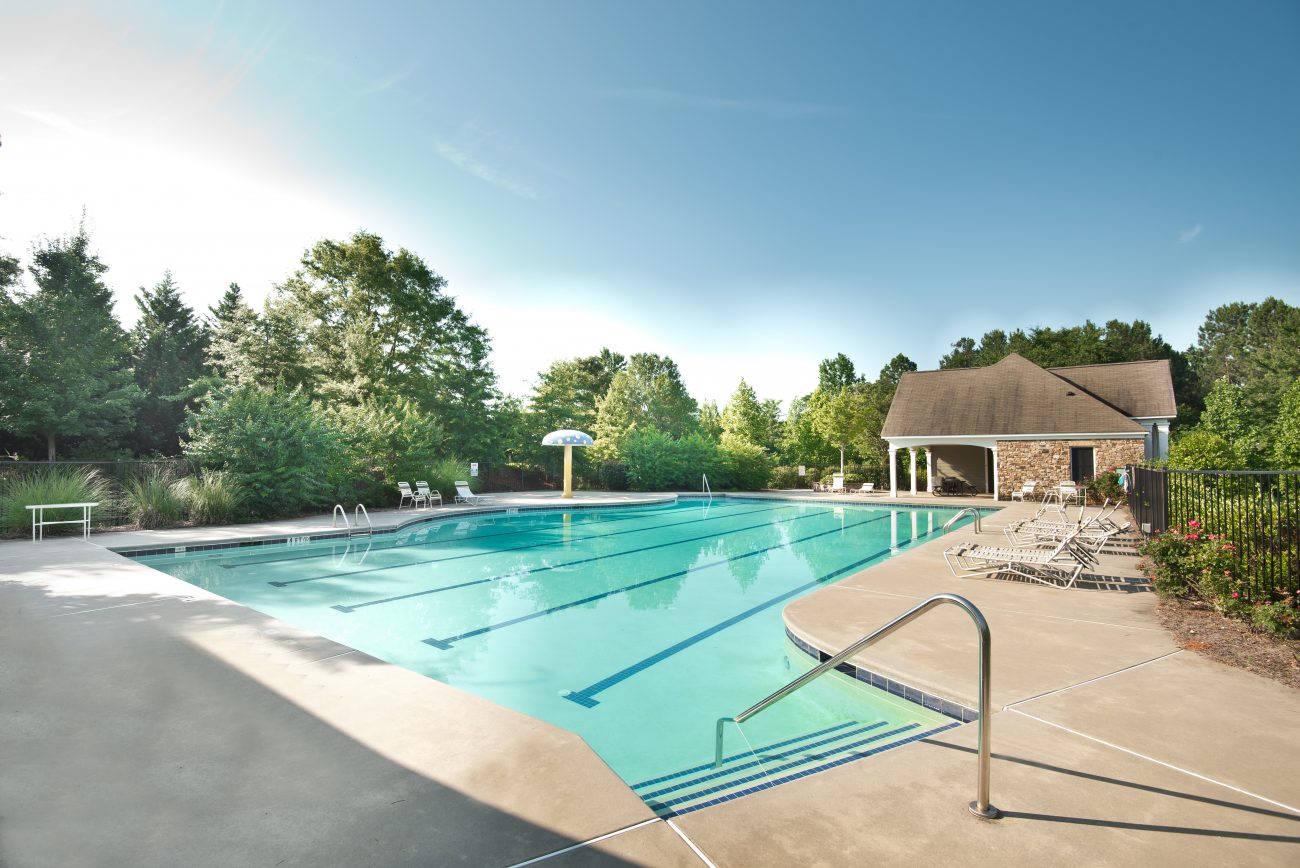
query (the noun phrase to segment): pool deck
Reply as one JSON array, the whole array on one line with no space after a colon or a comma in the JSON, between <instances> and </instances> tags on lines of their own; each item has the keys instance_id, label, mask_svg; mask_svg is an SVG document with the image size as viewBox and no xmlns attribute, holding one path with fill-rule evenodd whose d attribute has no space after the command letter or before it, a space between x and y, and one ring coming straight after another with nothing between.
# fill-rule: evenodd
<instances>
[{"instance_id":1,"label":"pool deck","mask_svg":"<svg viewBox=\"0 0 1300 868\"><path fill-rule=\"evenodd\" d=\"M784 865L913 864L925 858L974 864L1299 864L1300 854L1300 693L1179 649L1154 618L1154 597L1125 580L1136 576L1133 556L1105 555L1093 587L1067 591L1020 582L952 578L940 555L945 547L976 536L968 525L790 604L786 624L807 642L833 651L939 590L963 594L985 613L993 633L993 802L1005 813L1001 821L979 821L965 813L975 787L974 728L967 725L873 757L666 822L656 818L575 735L310 634L124 558L109 550L328 531L328 517L214 529L149 531L0 544L0 865L513 865ZM969 705L975 694L975 633L964 613L937 609L867 652L859 664ZM993 506L989 499L804 495L820 501ZM981 540L1002 540L1000 528L1033 506L1006 506L985 520ZM500 497L496 506L560 505L553 492ZM578 503L637 502L638 495L580 493ZM373 514L376 528L406 522L410 512Z\"/></svg>"}]
</instances>

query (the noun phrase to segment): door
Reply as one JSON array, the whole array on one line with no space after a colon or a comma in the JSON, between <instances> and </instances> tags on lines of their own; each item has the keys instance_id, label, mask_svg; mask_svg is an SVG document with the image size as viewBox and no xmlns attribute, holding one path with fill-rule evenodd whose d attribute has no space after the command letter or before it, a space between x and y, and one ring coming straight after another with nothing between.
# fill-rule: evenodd
<instances>
[{"instance_id":1,"label":"door","mask_svg":"<svg viewBox=\"0 0 1300 868\"><path fill-rule=\"evenodd\" d=\"M1077 483L1082 483L1094 477L1094 447L1070 447L1071 477Z\"/></svg>"}]
</instances>

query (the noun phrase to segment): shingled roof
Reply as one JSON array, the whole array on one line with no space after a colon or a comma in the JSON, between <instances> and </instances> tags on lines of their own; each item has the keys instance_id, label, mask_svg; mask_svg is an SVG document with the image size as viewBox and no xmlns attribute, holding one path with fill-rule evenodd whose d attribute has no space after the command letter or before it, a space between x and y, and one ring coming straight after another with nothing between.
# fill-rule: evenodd
<instances>
[{"instance_id":1,"label":"shingled roof","mask_svg":"<svg viewBox=\"0 0 1300 868\"><path fill-rule=\"evenodd\" d=\"M1142 434L1146 430L1128 416L1170 414L1127 412L1130 407L1146 409L1165 406L1162 402L1166 388L1172 409L1172 385L1161 387L1155 399L1140 395L1143 382L1158 380L1151 369L1128 365L1098 365L1061 369L1068 377L1045 369L1014 353L988 367L905 373L900 381L882 430L882 437L1096 434ZM1125 373L1100 370L1107 368L1135 368L1142 373L1132 378L1136 384L1125 384ZM1103 399L1084 383L1089 383L1107 394ZM1168 362L1164 362L1164 376L1168 382ZM1136 363L1140 365L1157 365L1162 363Z\"/></svg>"},{"instance_id":2,"label":"shingled roof","mask_svg":"<svg viewBox=\"0 0 1300 868\"><path fill-rule=\"evenodd\" d=\"M1094 395L1130 417L1174 417L1178 412L1173 388L1170 361L1158 360L1048 368L1050 372Z\"/></svg>"}]
</instances>

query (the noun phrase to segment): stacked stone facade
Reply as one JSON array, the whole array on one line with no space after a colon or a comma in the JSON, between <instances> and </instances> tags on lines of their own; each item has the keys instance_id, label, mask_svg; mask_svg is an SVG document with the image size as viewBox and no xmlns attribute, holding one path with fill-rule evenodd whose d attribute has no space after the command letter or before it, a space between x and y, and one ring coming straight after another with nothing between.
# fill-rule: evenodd
<instances>
[{"instance_id":1,"label":"stacked stone facade","mask_svg":"<svg viewBox=\"0 0 1300 868\"><path fill-rule=\"evenodd\" d=\"M1094 471L1099 474L1143 461L1145 454L1144 439L1097 439L1093 440L1051 440L997 441L998 489L1002 499L1009 499L1012 491L1019 490L1026 481L1036 480L1040 489L1071 478L1070 447L1094 447Z\"/></svg>"}]
</instances>

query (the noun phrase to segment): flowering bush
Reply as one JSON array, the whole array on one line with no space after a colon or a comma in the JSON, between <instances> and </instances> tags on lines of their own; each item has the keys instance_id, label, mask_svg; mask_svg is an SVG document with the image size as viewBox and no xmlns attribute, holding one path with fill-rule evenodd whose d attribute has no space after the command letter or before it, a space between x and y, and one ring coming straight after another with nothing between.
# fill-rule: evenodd
<instances>
[{"instance_id":1,"label":"flowering bush","mask_svg":"<svg viewBox=\"0 0 1300 868\"><path fill-rule=\"evenodd\" d=\"M1138 565L1151 580L1157 592L1164 596L1201 599L1225 614L1249 620L1257 629L1285 636L1300 633L1300 596L1276 588L1271 600L1248 600L1235 546L1221 535L1205 532L1199 520L1191 520L1184 526L1176 526L1143 542L1139 550L1144 559Z\"/></svg>"}]
</instances>

